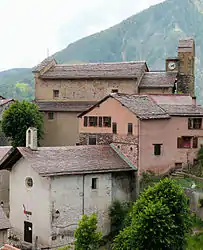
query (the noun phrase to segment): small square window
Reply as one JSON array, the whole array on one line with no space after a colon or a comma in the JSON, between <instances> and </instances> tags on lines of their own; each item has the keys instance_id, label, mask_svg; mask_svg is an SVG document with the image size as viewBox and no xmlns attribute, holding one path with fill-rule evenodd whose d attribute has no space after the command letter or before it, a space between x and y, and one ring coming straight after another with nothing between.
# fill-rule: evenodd
<instances>
[{"instance_id":1,"label":"small square window","mask_svg":"<svg viewBox=\"0 0 203 250\"><path fill-rule=\"evenodd\" d=\"M118 89L112 89L111 93L118 93Z\"/></svg>"},{"instance_id":2,"label":"small square window","mask_svg":"<svg viewBox=\"0 0 203 250\"><path fill-rule=\"evenodd\" d=\"M128 135L132 135L133 133L133 124L132 123L128 123Z\"/></svg>"},{"instance_id":3,"label":"small square window","mask_svg":"<svg viewBox=\"0 0 203 250\"><path fill-rule=\"evenodd\" d=\"M96 140L97 142L96 138L96 135L90 135L89 138L89 145L96 145Z\"/></svg>"},{"instance_id":4,"label":"small square window","mask_svg":"<svg viewBox=\"0 0 203 250\"><path fill-rule=\"evenodd\" d=\"M53 97L55 98L59 97L59 90L53 90Z\"/></svg>"},{"instance_id":5,"label":"small square window","mask_svg":"<svg viewBox=\"0 0 203 250\"><path fill-rule=\"evenodd\" d=\"M53 120L54 118L54 112L48 112L48 118L49 120Z\"/></svg>"},{"instance_id":6,"label":"small square window","mask_svg":"<svg viewBox=\"0 0 203 250\"><path fill-rule=\"evenodd\" d=\"M97 184L98 178L92 178L92 189L97 189Z\"/></svg>"},{"instance_id":7,"label":"small square window","mask_svg":"<svg viewBox=\"0 0 203 250\"><path fill-rule=\"evenodd\" d=\"M161 155L161 148L162 144L154 144L154 155L158 156Z\"/></svg>"}]
</instances>

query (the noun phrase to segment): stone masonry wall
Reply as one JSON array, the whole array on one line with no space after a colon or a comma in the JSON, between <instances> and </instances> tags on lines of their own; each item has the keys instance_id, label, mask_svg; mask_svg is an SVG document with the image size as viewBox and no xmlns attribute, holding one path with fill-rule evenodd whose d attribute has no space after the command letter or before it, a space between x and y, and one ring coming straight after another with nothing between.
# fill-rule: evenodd
<instances>
[{"instance_id":1,"label":"stone masonry wall","mask_svg":"<svg viewBox=\"0 0 203 250\"><path fill-rule=\"evenodd\" d=\"M89 137L92 136L96 136L96 139L97 145L107 145L113 142L113 135L111 134L103 134L87 133L80 133L79 138L79 144L82 145L88 145L89 143Z\"/></svg>"}]
</instances>

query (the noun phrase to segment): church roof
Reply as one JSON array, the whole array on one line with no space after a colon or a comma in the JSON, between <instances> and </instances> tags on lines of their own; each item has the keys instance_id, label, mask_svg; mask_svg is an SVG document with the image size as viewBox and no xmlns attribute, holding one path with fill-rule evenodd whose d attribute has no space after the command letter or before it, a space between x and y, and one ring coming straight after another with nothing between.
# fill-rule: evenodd
<instances>
[{"instance_id":1,"label":"church roof","mask_svg":"<svg viewBox=\"0 0 203 250\"><path fill-rule=\"evenodd\" d=\"M86 145L84 146L78 146L56 147L40 147L34 151L26 147L12 148L7 154L0 162L0 169L11 169L14 164L22 157L27 160L27 161L34 170L42 176L61 175L68 175L90 173L116 172L121 171L135 171L136 167L130 163L128 159L120 152L118 154L118 149L116 150L110 145L92 145L90 146Z\"/></svg>"},{"instance_id":2,"label":"church roof","mask_svg":"<svg viewBox=\"0 0 203 250\"><path fill-rule=\"evenodd\" d=\"M146 62L142 61L134 61L130 62L120 62L96 63L74 64L57 64L51 67L45 72L40 75L40 78L45 79L101 79L105 78L107 79L111 78L115 79L126 78L139 78L143 73L143 72L148 70ZM40 68L42 66L37 66Z\"/></svg>"}]
</instances>

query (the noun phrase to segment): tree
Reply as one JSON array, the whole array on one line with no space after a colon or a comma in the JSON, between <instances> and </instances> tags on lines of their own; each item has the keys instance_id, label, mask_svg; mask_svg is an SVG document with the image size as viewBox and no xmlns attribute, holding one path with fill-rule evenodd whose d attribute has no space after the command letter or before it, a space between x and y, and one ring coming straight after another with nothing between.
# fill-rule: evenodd
<instances>
[{"instance_id":1,"label":"tree","mask_svg":"<svg viewBox=\"0 0 203 250\"><path fill-rule=\"evenodd\" d=\"M93 214L89 216L85 215L84 214L82 218L79 222L79 225L75 232L75 250L93 250L91 249L98 250L99 248L102 237L102 235L101 233L96 231L97 229L97 218L96 214Z\"/></svg>"},{"instance_id":2,"label":"tree","mask_svg":"<svg viewBox=\"0 0 203 250\"><path fill-rule=\"evenodd\" d=\"M111 220L111 235L114 237L118 234L120 230L124 228L124 227L127 223L128 219L127 217L130 210L132 206L132 204L128 202L121 202L117 200L115 200L111 205L109 208L109 216Z\"/></svg>"},{"instance_id":3,"label":"tree","mask_svg":"<svg viewBox=\"0 0 203 250\"><path fill-rule=\"evenodd\" d=\"M191 230L191 222L188 204L188 200L183 190L174 180L164 179L157 184L145 190L134 204L133 209L130 215L131 219L131 223L129 227L124 228L114 240L113 245L113 250L124 250L137 249L142 250L146 249L157 250L167 250L171 249L178 250L183 250L186 242L186 234Z\"/></svg>"},{"instance_id":4,"label":"tree","mask_svg":"<svg viewBox=\"0 0 203 250\"><path fill-rule=\"evenodd\" d=\"M33 127L37 128L38 132L38 139L42 138L43 132L43 119L42 115L38 110L38 109L37 105L25 101L19 102L20 101L16 101L10 105L8 109L4 111L2 119L2 130L6 136L7 137L11 139L12 145L13 146L15 147L20 146L25 146L26 142L26 131L29 127Z\"/></svg>"}]
</instances>

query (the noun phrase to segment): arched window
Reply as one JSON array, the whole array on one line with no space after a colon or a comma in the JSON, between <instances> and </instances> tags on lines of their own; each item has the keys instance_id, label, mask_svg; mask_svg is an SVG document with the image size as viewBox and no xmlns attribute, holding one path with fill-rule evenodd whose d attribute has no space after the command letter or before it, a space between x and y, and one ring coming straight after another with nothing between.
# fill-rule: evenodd
<instances>
[{"instance_id":1,"label":"arched window","mask_svg":"<svg viewBox=\"0 0 203 250\"><path fill-rule=\"evenodd\" d=\"M32 144L31 143L31 130L28 130L28 145Z\"/></svg>"}]
</instances>

